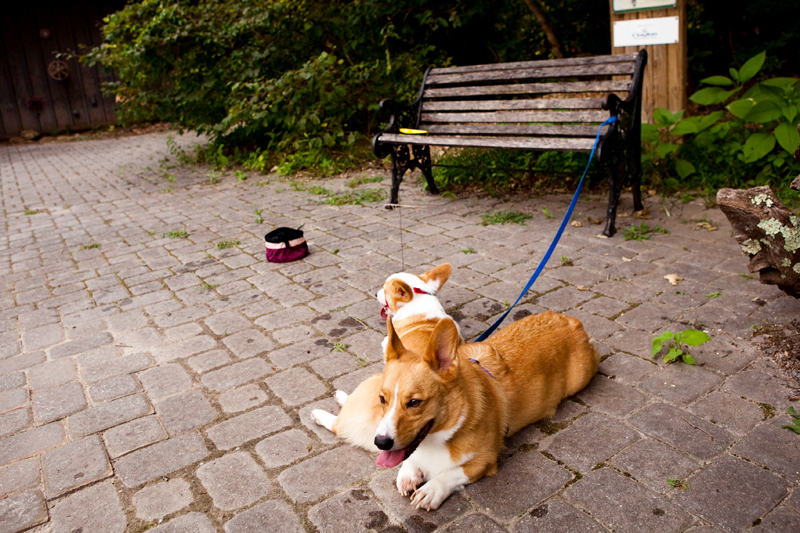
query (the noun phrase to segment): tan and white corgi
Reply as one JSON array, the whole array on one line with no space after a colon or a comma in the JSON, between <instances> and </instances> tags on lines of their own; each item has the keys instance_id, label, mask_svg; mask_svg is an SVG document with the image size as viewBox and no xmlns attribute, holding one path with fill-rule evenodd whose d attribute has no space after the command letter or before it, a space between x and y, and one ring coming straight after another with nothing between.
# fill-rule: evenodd
<instances>
[{"instance_id":1,"label":"tan and white corgi","mask_svg":"<svg viewBox=\"0 0 800 533\"><path fill-rule=\"evenodd\" d=\"M397 479L398 490L405 495L412 493L412 503L418 508L437 509L452 492L495 472L503 438L536 421L553 416L560 401L584 388L598 369L599 356L578 319L549 312L517 320L482 343L464 343L452 318L443 318L435 327L424 350L409 349L395 332L391 320L387 321L386 367L382 375L371 378L360 385L358 405L340 413L333 430L355 423L377 428L372 445L381 450L376 462L379 466L392 467L402 463Z\"/></svg>"},{"instance_id":2,"label":"tan and white corgi","mask_svg":"<svg viewBox=\"0 0 800 533\"><path fill-rule=\"evenodd\" d=\"M451 264L444 263L419 276L409 273L400 273L389 276L376 296L382 307L380 313L383 318L390 318L396 333L409 348L424 351L428 344L431 334L440 320L448 316L436 295L448 279L452 271ZM334 397L342 409L337 417L318 408L312 411L312 418L317 424L327 428L351 444L373 451L379 451L374 442L376 430L381 417L376 390L383 378L381 373L364 381L349 395L343 391L337 390ZM385 358L388 336L382 341L382 350Z\"/></svg>"}]
</instances>

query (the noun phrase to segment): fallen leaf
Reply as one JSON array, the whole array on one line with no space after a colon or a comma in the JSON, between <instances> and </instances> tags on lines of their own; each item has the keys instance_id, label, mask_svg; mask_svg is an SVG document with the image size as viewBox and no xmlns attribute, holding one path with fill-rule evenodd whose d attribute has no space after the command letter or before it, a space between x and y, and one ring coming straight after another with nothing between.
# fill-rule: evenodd
<instances>
[{"instance_id":1,"label":"fallen leaf","mask_svg":"<svg viewBox=\"0 0 800 533\"><path fill-rule=\"evenodd\" d=\"M662 277L665 277L663 278L669 281L671 285L676 286L678 285L678 281L681 281L685 279L680 276L681 275L675 274L669 274Z\"/></svg>"},{"instance_id":2,"label":"fallen leaf","mask_svg":"<svg viewBox=\"0 0 800 533\"><path fill-rule=\"evenodd\" d=\"M624 213L618 213L617 216L617 218L627 218L631 216L630 214Z\"/></svg>"},{"instance_id":3,"label":"fallen leaf","mask_svg":"<svg viewBox=\"0 0 800 533\"><path fill-rule=\"evenodd\" d=\"M652 190L648 190L648 194L650 195L654 195L658 193L656 192L658 191L650 189Z\"/></svg>"},{"instance_id":4,"label":"fallen leaf","mask_svg":"<svg viewBox=\"0 0 800 533\"><path fill-rule=\"evenodd\" d=\"M714 226L707 222L698 222L697 225L698 227L706 229L709 231L714 231L718 229L718 228Z\"/></svg>"},{"instance_id":5,"label":"fallen leaf","mask_svg":"<svg viewBox=\"0 0 800 533\"><path fill-rule=\"evenodd\" d=\"M621 261L627 262L631 262L632 260L633 259L629 258L623 256L621 259L623 260Z\"/></svg>"},{"instance_id":6,"label":"fallen leaf","mask_svg":"<svg viewBox=\"0 0 800 533\"><path fill-rule=\"evenodd\" d=\"M643 210L637 211L633 213L633 217L637 219L648 220L652 219L651 218L648 214L648 210L649 209L645 208Z\"/></svg>"},{"instance_id":7,"label":"fallen leaf","mask_svg":"<svg viewBox=\"0 0 800 533\"><path fill-rule=\"evenodd\" d=\"M594 236L596 237L595 238L603 239L607 239L608 237L602 234L598 234Z\"/></svg>"},{"instance_id":8,"label":"fallen leaf","mask_svg":"<svg viewBox=\"0 0 800 533\"><path fill-rule=\"evenodd\" d=\"M581 285L576 288L579 290L584 291L588 291L592 290L588 287Z\"/></svg>"},{"instance_id":9,"label":"fallen leaf","mask_svg":"<svg viewBox=\"0 0 800 533\"><path fill-rule=\"evenodd\" d=\"M311 451L313 447L313 444L309 442L306 446L307 451Z\"/></svg>"},{"instance_id":10,"label":"fallen leaf","mask_svg":"<svg viewBox=\"0 0 800 533\"><path fill-rule=\"evenodd\" d=\"M592 217L587 217L587 220L592 223L597 224L602 224L605 220L605 218L598 218L596 219Z\"/></svg>"},{"instance_id":11,"label":"fallen leaf","mask_svg":"<svg viewBox=\"0 0 800 533\"><path fill-rule=\"evenodd\" d=\"M580 221L574 220L569 224L575 227L582 227L582 223Z\"/></svg>"}]
</instances>

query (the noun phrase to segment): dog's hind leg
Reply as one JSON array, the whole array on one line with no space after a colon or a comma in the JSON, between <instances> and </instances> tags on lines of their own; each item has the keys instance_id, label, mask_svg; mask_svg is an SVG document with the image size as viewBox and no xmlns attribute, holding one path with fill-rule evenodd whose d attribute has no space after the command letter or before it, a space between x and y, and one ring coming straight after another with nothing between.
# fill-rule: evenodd
<instances>
[{"instance_id":1,"label":"dog's hind leg","mask_svg":"<svg viewBox=\"0 0 800 533\"><path fill-rule=\"evenodd\" d=\"M312 420L318 425L322 426L330 431L333 431L332 427L336 421L337 417L320 409L314 409L311 413Z\"/></svg>"}]
</instances>

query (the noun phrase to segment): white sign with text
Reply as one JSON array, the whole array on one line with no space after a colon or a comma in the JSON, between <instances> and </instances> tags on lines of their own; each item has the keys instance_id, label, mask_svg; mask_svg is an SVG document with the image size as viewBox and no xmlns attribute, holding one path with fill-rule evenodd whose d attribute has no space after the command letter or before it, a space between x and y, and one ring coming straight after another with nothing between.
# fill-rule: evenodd
<instances>
[{"instance_id":1,"label":"white sign with text","mask_svg":"<svg viewBox=\"0 0 800 533\"><path fill-rule=\"evenodd\" d=\"M679 42L679 16L668 17L614 21L614 47L637 46L664 44L673 44Z\"/></svg>"},{"instance_id":2,"label":"white sign with text","mask_svg":"<svg viewBox=\"0 0 800 533\"><path fill-rule=\"evenodd\" d=\"M676 7L677 3L676 0L613 0L613 8L614 12L620 12L652 9L665 8L671 8Z\"/></svg>"}]
</instances>

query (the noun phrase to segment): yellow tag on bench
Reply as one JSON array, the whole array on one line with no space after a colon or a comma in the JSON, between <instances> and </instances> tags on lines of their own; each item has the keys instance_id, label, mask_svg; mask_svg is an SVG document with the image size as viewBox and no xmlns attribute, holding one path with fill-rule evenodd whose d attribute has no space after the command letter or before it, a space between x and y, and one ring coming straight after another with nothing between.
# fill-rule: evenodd
<instances>
[{"instance_id":1,"label":"yellow tag on bench","mask_svg":"<svg viewBox=\"0 0 800 533\"><path fill-rule=\"evenodd\" d=\"M406 128L400 128L400 133L414 135L425 135L428 133L426 130L422 130Z\"/></svg>"}]
</instances>

